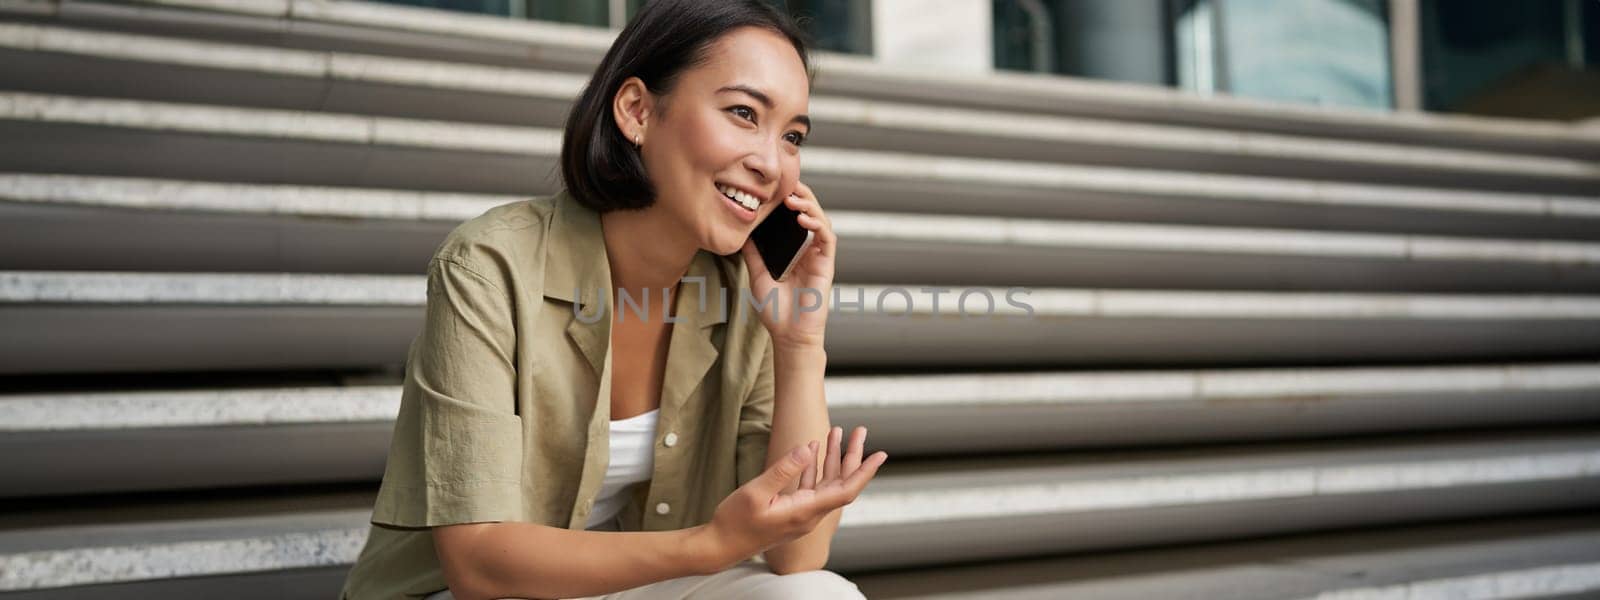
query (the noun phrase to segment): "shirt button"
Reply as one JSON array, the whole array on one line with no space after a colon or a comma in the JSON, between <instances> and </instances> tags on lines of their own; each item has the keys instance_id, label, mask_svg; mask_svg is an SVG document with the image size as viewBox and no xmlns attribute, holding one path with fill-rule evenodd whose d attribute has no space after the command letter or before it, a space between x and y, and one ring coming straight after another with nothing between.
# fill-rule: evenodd
<instances>
[{"instance_id":1,"label":"shirt button","mask_svg":"<svg viewBox=\"0 0 1600 600\"><path fill-rule=\"evenodd\" d=\"M657 514L664 515L668 514L670 512L670 508L669 504L665 502L661 502L656 505L655 509Z\"/></svg>"},{"instance_id":2,"label":"shirt button","mask_svg":"<svg viewBox=\"0 0 1600 600\"><path fill-rule=\"evenodd\" d=\"M664 445L667 447L671 447L675 446L678 440L678 435L674 432L670 432L665 435L664 440Z\"/></svg>"}]
</instances>

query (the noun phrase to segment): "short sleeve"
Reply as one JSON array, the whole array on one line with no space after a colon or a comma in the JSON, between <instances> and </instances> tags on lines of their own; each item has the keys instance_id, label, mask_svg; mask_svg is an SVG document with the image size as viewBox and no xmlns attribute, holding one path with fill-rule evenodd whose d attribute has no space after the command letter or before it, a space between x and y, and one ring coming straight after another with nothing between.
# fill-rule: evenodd
<instances>
[{"instance_id":1,"label":"short sleeve","mask_svg":"<svg viewBox=\"0 0 1600 600\"><path fill-rule=\"evenodd\" d=\"M425 320L408 353L401 401L384 474L371 522L400 527L421 527L474 522L523 520L521 493L523 419L515 411L515 330L510 296L490 278L454 258L434 258L428 266Z\"/></svg>"},{"instance_id":2,"label":"short sleeve","mask_svg":"<svg viewBox=\"0 0 1600 600\"><path fill-rule=\"evenodd\" d=\"M772 421L775 393L773 351L769 340L766 346L756 379L741 409L736 450L737 485L742 486L764 471L772 429Z\"/></svg>"}]
</instances>

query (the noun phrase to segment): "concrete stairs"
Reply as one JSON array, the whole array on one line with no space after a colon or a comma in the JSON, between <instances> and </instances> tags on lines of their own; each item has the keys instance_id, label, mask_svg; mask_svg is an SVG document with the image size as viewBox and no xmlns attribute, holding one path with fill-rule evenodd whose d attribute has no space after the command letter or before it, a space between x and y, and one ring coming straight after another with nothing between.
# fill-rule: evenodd
<instances>
[{"instance_id":1,"label":"concrete stairs","mask_svg":"<svg viewBox=\"0 0 1600 600\"><path fill-rule=\"evenodd\" d=\"M1204 598L1579 597L1600 593L1600 437L1600 132L1554 123L1313 109L1097 82L1008 74L973 78L893 70L860 58L822 55L810 112L817 123L802 174L833 214L842 249L837 287L907 316L837 312L830 321L829 411L839 425L869 424L874 444L897 457L846 514L830 563L875 598ZM362 544L399 396L397 373L422 314L421 266L446 231L490 207L558 189L554 171L564 110L609 42L608 32L363 3L304 0L0 1L0 373L0 594L24 599L150 596L330 597ZM956 294L969 287L989 292L995 315L963 319ZM984 294L970 293L966 312L985 313Z\"/></svg>"}]
</instances>

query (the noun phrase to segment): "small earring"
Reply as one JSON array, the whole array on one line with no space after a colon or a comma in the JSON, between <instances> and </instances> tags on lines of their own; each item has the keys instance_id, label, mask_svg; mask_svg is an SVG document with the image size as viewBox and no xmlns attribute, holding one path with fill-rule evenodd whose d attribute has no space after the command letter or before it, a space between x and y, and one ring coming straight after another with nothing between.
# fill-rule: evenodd
<instances>
[{"instance_id":1,"label":"small earring","mask_svg":"<svg viewBox=\"0 0 1600 600\"><path fill-rule=\"evenodd\" d=\"M634 141L636 148L642 148L642 135L637 133L634 138Z\"/></svg>"}]
</instances>

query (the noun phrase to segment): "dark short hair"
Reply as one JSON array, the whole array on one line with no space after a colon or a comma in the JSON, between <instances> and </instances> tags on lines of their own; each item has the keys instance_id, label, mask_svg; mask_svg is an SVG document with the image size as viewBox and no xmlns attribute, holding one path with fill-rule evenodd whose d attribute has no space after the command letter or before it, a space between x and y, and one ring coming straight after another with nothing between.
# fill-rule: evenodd
<instances>
[{"instance_id":1,"label":"dark short hair","mask_svg":"<svg viewBox=\"0 0 1600 600\"><path fill-rule=\"evenodd\" d=\"M563 182L572 198L599 212L645 208L654 203L655 192L633 143L618 128L612 113L612 101L623 80L638 76L652 93L662 96L671 92L684 69L703 64L714 41L733 29L749 26L765 28L785 36L794 46L810 79L811 72L805 36L791 18L763 0L649 0L617 36L570 111L565 126L560 161ZM658 111L665 111L665 105L658 103Z\"/></svg>"}]
</instances>

